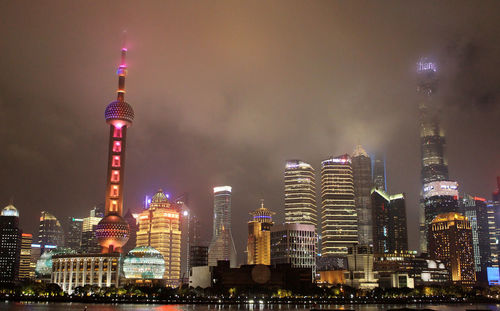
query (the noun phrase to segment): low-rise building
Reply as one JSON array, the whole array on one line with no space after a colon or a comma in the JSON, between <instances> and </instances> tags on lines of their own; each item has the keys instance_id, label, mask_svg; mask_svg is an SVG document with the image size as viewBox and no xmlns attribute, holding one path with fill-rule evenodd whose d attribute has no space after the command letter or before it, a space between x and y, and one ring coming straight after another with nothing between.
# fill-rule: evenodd
<instances>
[{"instance_id":1,"label":"low-rise building","mask_svg":"<svg viewBox=\"0 0 500 311\"><path fill-rule=\"evenodd\" d=\"M51 282L59 285L65 293L72 294L77 286L96 285L99 287L119 287L120 283L121 257L120 253L104 253L102 254L80 254L56 255L52 256L52 267Z\"/></svg>"}]
</instances>

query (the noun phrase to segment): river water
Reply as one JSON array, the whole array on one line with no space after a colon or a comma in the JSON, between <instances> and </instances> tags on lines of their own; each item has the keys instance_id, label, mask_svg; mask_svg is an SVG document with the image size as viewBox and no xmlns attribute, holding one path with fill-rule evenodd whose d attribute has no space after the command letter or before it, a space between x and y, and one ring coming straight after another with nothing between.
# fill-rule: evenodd
<instances>
[{"instance_id":1,"label":"river water","mask_svg":"<svg viewBox=\"0 0 500 311\"><path fill-rule=\"evenodd\" d=\"M34 302L0 302L0 310L17 311L25 310L30 311L60 311L64 310L77 311L130 311L134 310L141 311L234 311L239 310L244 311L248 310L271 311L308 311L311 307L300 305L200 305L171 305L149 304L95 304L73 303L56 303ZM490 304L479 304L475 305L467 304L419 304L397 305L372 304L368 305L324 305L318 306L315 308L332 309L341 309L361 311L382 311L405 307L413 309L419 309L426 308L438 311L485 310L500 310L500 305Z\"/></svg>"}]
</instances>

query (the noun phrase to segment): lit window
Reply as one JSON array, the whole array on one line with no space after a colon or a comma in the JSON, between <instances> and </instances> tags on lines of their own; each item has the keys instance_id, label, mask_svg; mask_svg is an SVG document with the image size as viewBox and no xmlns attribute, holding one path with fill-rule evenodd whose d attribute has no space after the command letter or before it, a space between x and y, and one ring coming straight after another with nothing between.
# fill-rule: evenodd
<instances>
[{"instance_id":1,"label":"lit window","mask_svg":"<svg viewBox=\"0 0 500 311\"><path fill-rule=\"evenodd\" d=\"M115 167L120 167L120 156L113 156L112 162L112 166Z\"/></svg>"},{"instance_id":2,"label":"lit window","mask_svg":"<svg viewBox=\"0 0 500 311\"><path fill-rule=\"evenodd\" d=\"M119 193L119 187L115 185L114 185L111 190L111 196L116 197L118 197Z\"/></svg>"},{"instance_id":3,"label":"lit window","mask_svg":"<svg viewBox=\"0 0 500 311\"><path fill-rule=\"evenodd\" d=\"M120 181L120 177L119 172L118 170L113 170L111 176L111 181L114 182L118 182Z\"/></svg>"},{"instance_id":4,"label":"lit window","mask_svg":"<svg viewBox=\"0 0 500 311\"><path fill-rule=\"evenodd\" d=\"M119 141L114 141L113 148L113 152L121 152L121 142Z\"/></svg>"},{"instance_id":5,"label":"lit window","mask_svg":"<svg viewBox=\"0 0 500 311\"><path fill-rule=\"evenodd\" d=\"M110 210L113 211L117 211L118 209L118 202L115 200L111 200L111 205Z\"/></svg>"},{"instance_id":6,"label":"lit window","mask_svg":"<svg viewBox=\"0 0 500 311\"><path fill-rule=\"evenodd\" d=\"M113 137L118 138L122 138L122 128L118 128L116 126L114 129Z\"/></svg>"}]
</instances>

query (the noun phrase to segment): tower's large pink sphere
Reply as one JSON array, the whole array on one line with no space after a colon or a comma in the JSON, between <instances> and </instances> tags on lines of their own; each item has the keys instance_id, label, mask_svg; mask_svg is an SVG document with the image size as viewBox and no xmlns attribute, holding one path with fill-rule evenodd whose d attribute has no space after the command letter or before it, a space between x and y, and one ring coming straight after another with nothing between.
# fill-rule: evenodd
<instances>
[{"instance_id":1,"label":"tower's large pink sphere","mask_svg":"<svg viewBox=\"0 0 500 311\"><path fill-rule=\"evenodd\" d=\"M103 218L96 227L95 234L97 238L99 243L103 248L108 249L114 249L112 250L121 249L125 245L129 238L129 224L119 215L112 213Z\"/></svg>"},{"instance_id":2,"label":"tower's large pink sphere","mask_svg":"<svg viewBox=\"0 0 500 311\"><path fill-rule=\"evenodd\" d=\"M105 114L105 118L107 123L111 123L118 120L123 121L129 126L133 122L135 114L132 107L127 102L118 100L112 102L106 107Z\"/></svg>"}]
</instances>

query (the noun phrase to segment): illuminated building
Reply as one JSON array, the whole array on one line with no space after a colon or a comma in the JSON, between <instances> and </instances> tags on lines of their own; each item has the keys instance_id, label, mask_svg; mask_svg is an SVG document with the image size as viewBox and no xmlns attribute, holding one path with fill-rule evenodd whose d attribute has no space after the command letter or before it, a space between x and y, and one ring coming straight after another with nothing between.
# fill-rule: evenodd
<instances>
[{"instance_id":1,"label":"illuminated building","mask_svg":"<svg viewBox=\"0 0 500 311\"><path fill-rule=\"evenodd\" d=\"M2 209L0 216L0 283L12 283L17 280L19 269L21 242L21 231L19 228L19 213L12 203Z\"/></svg>"},{"instance_id":2,"label":"illuminated building","mask_svg":"<svg viewBox=\"0 0 500 311\"><path fill-rule=\"evenodd\" d=\"M84 286L113 287L118 288L120 285L121 257L121 253L91 254L74 254L54 253L48 260L46 265L50 262L51 277L50 282L59 285L64 292L70 295L74 292L75 288Z\"/></svg>"},{"instance_id":3,"label":"illuminated building","mask_svg":"<svg viewBox=\"0 0 500 311\"><path fill-rule=\"evenodd\" d=\"M500 175L497 179L497 189L493 192L491 201L487 201L488 227L489 234L490 254L489 263L494 267L499 267L499 256L500 248L499 244L500 238ZM498 269L494 271L498 271Z\"/></svg>"},{"instance_id":4,"label":"illuminated building","mask_svg":"<svg viewBox=\"0 0 500 311\"><path fill-rule=\"evenodd\" d=\"M77 253L73 250L68 248L60 247L62 248L50 248L46 246L46 248L42 255L41 255L37 261L35 271L38 279L41 279L48 282L53 274L53 263L52 258L56 255L66 255L64 254L73 255ZM65 270L68 271L70 270Z\"/></svg>"},{"instance_id":5,"label":"illuminated building","mask_svg":"<svg viewBox=\"0 0 500 311\"><path fill-rule=\"evenodd\" d=\"M352 157L352 167L354 186L354 197L358 221L358 242L362 245L371 245L373 242L372 227L372 210L370 192L373 186L372 182L371 161L370 157L362 147L361 145L358 145L354 151Z\"/></svg>"},{"instance_id":6,"label":"illuminated building","mask_svg":"<svg viewBox=\"0 0 500 311\"><path fill-rule=\"evenodd\" d=\"M311 268L313 278L316 271L316 258L318 241L315 226L311 224L299 224L285 223L281 225L276 225L271 228L271 265L284 264L290 264L294 268Z\"/></svg>"},{"instance_id":7,"label":"illuminated building","mask_svg":"<svg viewBox=\"0 0 500 311\"><path fill-rule=\"evenodd\" d=\"M475 272L473 243L472 238L472 232L470 224L466 217L458 213L451 212L449 213L441 214L436 217L429 226L429 258L443 260L450 272L452 281L458 283L470 285L475 283L476 279Z\"/></svg>"},{"instance_id":8,"label":"illuminated building","mask_svg":"<svg viewBox=\"0 0 500 311\"><path fill-rule=\"evenodd\" d=\"M176 205L169 202L167 195L160 189L152 198L148 208L141 213L138 218L137 247L146 246L152 247L160 252L164 259L165 264L164 277L167 285L172 286L178 286L180 278L181 245L180 214Z\"/></svg>"},{"instance_id":9,"label":"illuminated building","mask_svg":"<svg viewBox=\"0 0 500 311\"><path fill-rule=\"evenodd\" d=\"M370 290L378 287L378 273L374 271L373 267L374 261L373 247L364 245L360 247L356 245L348 248L347 260L348 262L348 271L345 272L344 277L347 285L358 289L365 289Z\"/></svg>"},{"instance_id":10,"label":"illuminated building","mask_svg":"<svg viewBox=\"0 0 500 311\"><path fill-rule=\"evenodd\" d=\"M285 189L284 188L285 200L285 223L311 224L317 227L317 212L316 201L315 178L315 172L312 166L309 164L299 160L290 160L286 162L284 177Z\"/></svg>"},{"instance_id":11,"label":"illuminated building","mask_svg":"<svg viewBox=\"0 0 500 311\"><path fill-rule=\"evenodd\" d=\"M379 154L376 154L374 158L373 157L372 170L372 176L373 186L378 189L387 192L386 172L386 168L385 157L383 157Z\"/></svg>"},{"instance_id":12,"label":"illuminated building","mask_svg":"<svg viewBox=\"0 0 500 311\"><path fill-rule=\"evenodd\" d=\"M248 231L247 254L247 264L252 265L258 264L269 265L271 264L270 244L270 230L273 225L272 216L275 213L265 208L263 200L261 200L261 207L250 213L252 220L248 222Z\"/></svg>"},{"instance_id":13,"label":"illuminated building","mask_svg":"<svg viewBox=\"0 0 500 311\"><path fill-rule=\"evenodd\" d=\"M81 253L98 253L101 251L101 247L98 242L95 232L98 224L102 219L103 214L99 210L97 206L90 210L90 216L83 219L81 238Z\"/></svg>"},{"instance_id":14,"label":"illuminated building","mask_svg":"<svg viewBox=\"0 0 500 311\"><path fill-rule=\"evenodd\" d=\"M126 279L136 279L136 283L141 283L149 281L147 280L159 279L163 279L165 268L165 262L161 253L152 247L148 246L140 246L133 249L125 256L123 264L123 271Z\"/></svg>"},{"instance_id":15,"label":"illuminated building","mask_svg":"<svg viewBox=\"0 0 500 311\"><path fill-rule=\"evenodd\" d=\"M80 219L72 217L67 217L64 230L65 234L65 247L73 249L77 252L81 250L82 235L83 219Z\"/></svg>"},{"instance_id":16,"label":"illuminated building","mask_svg":"<svg viewBox=\"0 0 500 311\"><path fill-rule=\"evenodd\" d=\"M417 64L417 76L418 80L417 87L417 93L419 97L420 125L421 153L421 181L424 189L428 183L439 181L445 181L449 179L447 162L444 155L445 141L444 135L440 126L438 106L436 102L436 95L438 82L437 75L437 64L426 58L421 58ZM425 206L422 198L420 213L420 247L422 252L426 252L427 248L427 229L431 220L425 212Z\"/></svg>"},{"instance_id":17,"label":"illuminated building","mask_svg":"<svg viewBox=\"0 0 500 311\"><path fill-rule=\"evenodd\" d=\"M110 125L107 182L105 200L105 216L99 223L96 228L95 233L103 253L121 252L122 245L125 245L129 238L129 224L122 218L123 202L123 193L126 141L127 130L132 124L134 117L134 112L131 106L124 101L125 89L125 78L127 74L127 67L125 60L127 49L123 48L121 52L121 62L117 72L119 79L117 94L117 100L112 102L106 107L105 114L106 123Z\"/></svg>"},{"instance_id":18,"label":"illuminated building","mask_svg":"<svg viewBox=\"0 0 500 311\"><path fill-rule=\"evenodd\" d=\"M421 251L425 250L427 246L428 231L429 225L437 215L445 213L454 212L458 212L458 183L453 181L437 181L424 184L420 203L424 213L424 224L426 227L420 227L421 233L425 235L424 242L421 235Z\"/></svg>"},{"instance_id":19,"label":"illuminated building","mask_svg":"<svg viewBox=\"0 0 500 311\"><path fill-rule=\"evenodd\" d=\"M476 280L485 284L487 281L487 267L490 254L487 208L486 199L465 194L463 198L461 198L460 203L459 212L461 213L469 220L472 232L472 237L474 253L474 259L476 275Z\"/></svg>"},{"instance_id":20,"label":"illuminated building","mask_svg":"<svg viewBox=\"0 0 500 311\"><path fill-rule=\"evenodd\" d=\"M45 245L53 245L61 247L64 245L64 235L62 227L58 219L54 216L46 211L42 211L41 214L39 226L38 240L38 244L42 245L42 253Z\"/></svg>"},{"instance_id":21,"label":"illuminated building","mask_svg":"<svg viewBox=\"0 0 500 311\"><path fill-rule=\"evenodd\" d=\"M233 239L231 229L231 198L232 188L228 186L213 187L214 195L214 207L213 230L212 239L209 246L208 259L209 266L216 266L218 261L229 261L231 267L236 267L237 263L236 262L237 259L236 250Z\"/></svg>"},{"instance_id":22,"label":"illuminated building","mask_svg":"<svg viewBox=\"0 0 500 311\"><path fill-rule=\"evenodd\" d=\"M20 254L19 265L18 280L27 280L33 278L34 274L31 271L31 246L33 239L32 234L22 233L21 238L21 243Z\"/></svg>"},{"instance_id":23,"label":"illuminated building","mask_svg":"<svg viewBox=\"0 0 500 311\"><path fill-rule=\"evenodd\" d=\"M322 161L321 179L322 219L321 256L337 256L347 254L348 247L358 243L358 233L357 216L354 199L354 186L351 159L348 154L336 157L332 157Z\"/></svg>"},{"instance_id":24,"label":"illuminated building","mask_svg":"<svg viewBox=\"0 0 500 311\"><path fill-rule=\"evenodd\" d=\"M136 248L137 236L138 227L137 223L137 219L132 215L130 208L125 215L124 217L125 221L129 224L129 239L125 245L123 247L123 252L124 254L128 254L131 250Z\"/></svg>"},{"instance_id":25,"label":"illuminated building","mask_svg":"<svg viewBox=\"0 0 500 311\"><path fill-rule=\"evenodd\" d=\"M379 254L401 252L408 251L407 221L406 216L405 198L404 194L389 195L385 191L374 188L371 192L373 228L373 248L375 254Z\"/></svg>"}]
</instances>

